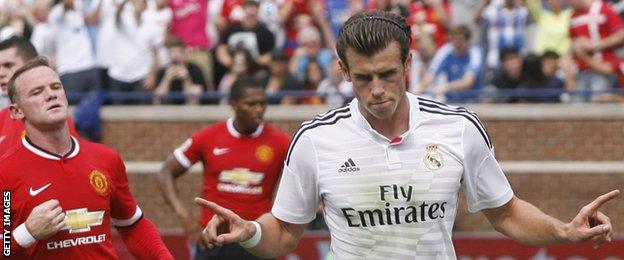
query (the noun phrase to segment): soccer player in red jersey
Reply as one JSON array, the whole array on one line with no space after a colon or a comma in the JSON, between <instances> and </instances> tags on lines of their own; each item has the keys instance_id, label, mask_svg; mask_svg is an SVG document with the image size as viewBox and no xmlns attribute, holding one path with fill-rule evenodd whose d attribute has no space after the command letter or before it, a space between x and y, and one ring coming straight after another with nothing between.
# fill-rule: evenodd
<instances>
[{"instance_id":1,"label":"soccer player in red jersey","mask_svg":"<svg viewBox=\"0 0 624 260\"><path fill-rule=\"evenodd\" d=\"M13 73L27 61L37 57L37 52L34 46L25 38L15 36L0 42L0 87L2 90L0 98L7 98L7 88L9 79L13 76ZM12 119L9 108L7 107L0 110L0 157L13 146L19 144L20 140L25 136L24 125L21 120ZM78 135L71 117L68 117L68 124L72 135Z\"/></svg>"},{"instance_id":2,"label":"soccer player in red jersey","mask_svg":"<svg viewBox=\"0 0 624 260\"><path fill-rule=\"evenodd\" d=\"M8 91L11 102L10 111L13 118L23 120L27 135L0 159L0 188L9 200L12 214L9 234L11 242L9 256L30 259L118 259L112 243L111 226L116 227L131 253L140 259L173 259L162 241L156 228L142 213L130 192L124 164L117 152L100 144L92 143L71 135L67 123L67 101L63 87L58 76L45 59L37 58L28 62L15 72L8 85Z\"/></svg>"},{"instance_id":3,"label":"soccer player in red jersey","mask_svg":"<svg viewBox=\"0 0 624 260\"><path fill-rule=\"evenodd\" d=\"M272 200L281 171L290 140L289 136L279 131L263 121L263 116L266 109L266 99L264 89L259 81L250 77L242 77L233 84L230 94L229 103L234 113L233 118L206 127L196 132L167 158L158 176L160 187L167 201L174 209L191 241L197 244L195 259L256 259L237 244L227 245L207 251L206 242L202 240L201 232L203 228L213 216L212 212L202 208L201 220L198 222L192 219L179 197L174 180L181 176L196 162L202 161L204 168L203 193L202 197L226 205L239 215L255 219L272 206Z\"/></svg>"}]
</instances>

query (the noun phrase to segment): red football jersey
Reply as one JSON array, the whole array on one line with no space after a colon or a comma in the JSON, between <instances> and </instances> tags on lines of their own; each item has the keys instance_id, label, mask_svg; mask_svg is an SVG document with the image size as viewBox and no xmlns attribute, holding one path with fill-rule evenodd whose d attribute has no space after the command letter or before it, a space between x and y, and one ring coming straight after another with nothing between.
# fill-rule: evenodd
<instances>
[{"instance_id":1,"label":"red football jersey","mask_svg":"<svg viewBox=\"0 0 624 260\"><path fill-rule=\"evenodd\" d=\"M621 17L611 9L609 5L598 0L594 0L589 7L579 11L575 10L572 15L570 25L570 37L574 40L580 38L588 38L591 42L596 42L607 37L616 32L624 29L624 24ZM595 59L609 62L616 68L617 66L616 47L605 49L591 53ZM576 61L581 71L588 69L588 65L577 58Z\"/></svg>"},{"instance_id":2,"label":"red football jersey","mask_svg":"<svg viewBox=\"0 0 624 260\"><path fill-rule=\"evenodd\" d=\"M10 110L7 106L7 108L0 110L0 157L8 151L11 147L16 146L25 135L24 125L22 120L15 120L10 117ZM67 122L72 136L78 136L77 130L75 128L74 123L71 117L69 117Z\"/></svg>"},{"instance_id":3,"label":"red football jersey","mask_svg":"<svg viewBox=\"0 0 624 260\"><path fill-rule=\"evenodd\" d=\"M225 122L220 122L197 131L178 148L174 152L174 156L180 164L187 168L201 160L204 167L204 180L202 197L232 210L245 219L254 219L269 211L272 204L273 195L277 185L290 140L290 137L267 124L262 124L252 136L243 136L237 132L233 125L233 120L229 119ZM209 211L202 208L201 224L205 226L213 214Z\"/></svg>"},{"instance_id":4,"label":"red football jersey","mask_svg":"<svg viewBox=\"0 0 624 260\"><path fill-rule=\"evenodd\" d=\"M58 259L118 259L117 255L113 247L111 233L111 224L119 227L132 225L143 216L130 192L124 163L116 151L102 145L72 138L72 149L67 155L60 157L45 151L30 143L27 138L23 138L20 146L13 149L0 160L0 187L2 191L10 191L11 226L11 256L19 258ZM15 239L17 227L26 221L33 208L51 199L58 200L63 211L66 215L65 220L66 227L48 239L37 241L26 249L19 245Z\"/></svg>"}]
</instances>

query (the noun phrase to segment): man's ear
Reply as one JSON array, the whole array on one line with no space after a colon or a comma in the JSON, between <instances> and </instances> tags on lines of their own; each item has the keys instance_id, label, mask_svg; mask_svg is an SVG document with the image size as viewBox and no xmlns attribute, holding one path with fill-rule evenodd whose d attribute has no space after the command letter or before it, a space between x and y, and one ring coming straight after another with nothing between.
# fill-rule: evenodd
<instances>
[{"instance_id":1,"label":"man's ear","mask_svg":"<svg viewBox=\"0 0 624 260\"><path fill-rule=\"evenodd\" d=\"M10 110L10 117L15 120L20 120L24 118L24 115L21 109L15 104L11 104L9 108Z\"/></svg>"},{"instance_id":2,"label":"man's ear","mask_svg":"<svg viewBox=\"0 0 624 260\"><path fill-rule=\"evenodd\" d=\"M338 63L342 74L345 79L349 82L353 81L352 80L352 79L348 70L341 60L339 60Z\"/></svg>"},{"instance_id":3,"label":"man's ear","mask_svg":"<svg viewBox=\"0 0 624 260\"><path fill-rule=\"evenodd\" d=\"M404 65L405 71L407 76L407 74L409 74L411 68L412 60L413 57L411 52L409 52Z\"/></svg>"}]
</instances>

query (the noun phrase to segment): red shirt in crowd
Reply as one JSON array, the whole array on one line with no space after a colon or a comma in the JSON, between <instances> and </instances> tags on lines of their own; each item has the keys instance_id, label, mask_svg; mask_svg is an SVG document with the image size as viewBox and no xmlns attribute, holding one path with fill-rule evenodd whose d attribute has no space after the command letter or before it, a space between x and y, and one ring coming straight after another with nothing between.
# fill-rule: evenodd
<instances>
[{"instance_id":1,"label":"red shirt in crowd","mask_svg":"<svg viewBox=\"0 0 624 260\"><path fill-rule=\"evenodd\" d=\"M570 36L573 40L581 38L586 38L593 42L597 42L620 30L624 30L624 24L621 17L610 8L609 4L605 4L601 1L596 0L591 3L589 7L581 10L574 10L571 18L570 31ZM591 53L595 59L610 62L616 69L618 62L616 55L617 46ZM586 70L590 67L581 60L576 57L576 61L581 71Z\"/></svg>"},{"instance_id":2,"label":"red shirt in crowd","mask_svg":"<svg viewBox=\"0 0 624 260\"><path fill-rule=\"evenodd\" d=\"M429 5L425 5L422 1L415 1L409 6L410 14L406 22L411 26L412 40L412 44L411 49L417 49L418 39L424 35L431 34L435 41L438 48L445 44L447 41L447 33L444 22L433 7ZM441 4L443 9L447 15L450 13L450 5L445 1Z\"/></svg>"}]
</instances>

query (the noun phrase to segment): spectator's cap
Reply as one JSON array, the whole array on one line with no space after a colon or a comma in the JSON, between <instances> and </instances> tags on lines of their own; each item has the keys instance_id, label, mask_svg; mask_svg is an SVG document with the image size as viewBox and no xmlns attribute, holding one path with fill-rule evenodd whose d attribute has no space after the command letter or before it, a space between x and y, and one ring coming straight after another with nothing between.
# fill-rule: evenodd
<instances>
[{"instance_id":1,"label":"spectator's cap","mask_svg":"<svg viewBox=\"0 0 624 260\"><path fill-rule=\"evenodd\" d=\"M179 38L175 37L167 37L165 44L166 48L179 47L185 47L184 44Z\"/></svg>"},{"instance_id":2,"label":"spectator's cap","mask_svg":"<svg viewBox=\"0 0 624 260\"><path fill-rule=\"evenodd\" d=\"M556 52L552 50L547 50L541 55L541 59L559 59L560 57L560 55Z\"/></svg>"},{"instance_id":3,"label":"spectator's cap","mask_svg":"<svg viewBox=\"0 0 624 260\"><path fill-rule=\"evenodd\" d=\"M273 61L289 62L289 57L282 51L276 50L272 52L271 51L271 56Z\"/></svg>"},{"instance_id":4,"label":"spectator's cap","mask_svg":"<svg viewBox=\"0 0 624 260\"><path fill-rule=\"evenodd\" d=\"M255 0L245 0L242 5L242 7L252 6L257 7L259 7L259 2Z\"/></svg>"},{"instance_id":5,"label":"spectator's cap","mask_svg":"<svg viewBox=\"0 0 624 260\"><path fill-rule=\"evenodd\" d=\"M500 52L500 60L503 61L507 58L513 55L514 56L519 56L520 54L518 49L514 47L504 47Z\"/></svg>"}]
</instances>

